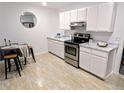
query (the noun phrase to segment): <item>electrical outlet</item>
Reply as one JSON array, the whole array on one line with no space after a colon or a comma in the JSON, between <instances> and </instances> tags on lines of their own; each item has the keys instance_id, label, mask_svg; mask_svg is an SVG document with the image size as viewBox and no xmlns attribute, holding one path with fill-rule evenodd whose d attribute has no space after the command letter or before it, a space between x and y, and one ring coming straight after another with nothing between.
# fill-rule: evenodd
<instances>
[{"instance_id":1,"label":"electrical outlet","mask_svg":"<svg viewBox=\"0 0 124 93\"><path fill-rule=\"evenodd\" d=\"M115 39L115 41L119 41L120 40L120 36L117 36Z\"/></svg>"}]
</instances>

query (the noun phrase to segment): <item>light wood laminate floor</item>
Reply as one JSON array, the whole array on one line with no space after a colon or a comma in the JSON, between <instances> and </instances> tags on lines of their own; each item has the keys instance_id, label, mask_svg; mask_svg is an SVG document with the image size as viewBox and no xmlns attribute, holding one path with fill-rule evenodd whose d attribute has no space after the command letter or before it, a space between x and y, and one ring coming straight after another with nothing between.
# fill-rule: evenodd
<instances>
[{"instance_id":1,"label":"light wood laminate floor","mask_svg":"<svg viewBox=\"0 0 124 93\"><path fill-rule=\"evenodd\" d=\"M31 89L35 90L40 89L51 89L49 90L58 89L77 89L91 89L99 89L97 90L106 89L124 89L124 76L118 75L120 76L113 75L110 77L105 81L102 80L80 69L78 69L66 63L61 59L49 53L45 53L36 57L37 63L34 63L32 59L31 58L26 66L23 66L23 71L21 71L22 75L22 77L19 77L18 73L16 71L8 72L8 78L9 79L5 80L4 75L4 65L1 61L0 64L0 89Z\"/></svg>"}]
</instances>

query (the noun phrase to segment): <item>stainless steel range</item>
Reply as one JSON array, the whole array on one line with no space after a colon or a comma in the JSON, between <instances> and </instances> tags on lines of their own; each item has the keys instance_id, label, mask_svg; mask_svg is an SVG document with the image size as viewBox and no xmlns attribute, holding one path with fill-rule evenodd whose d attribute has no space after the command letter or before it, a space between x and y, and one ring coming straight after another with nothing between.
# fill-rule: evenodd
<instances>
[{"instance_id":1,"label":"stainless steel range","mask_svg":"<svg viewBox=\"0 0 124 93\"><path fill-rule=\"evenodd\" d=\"M75 33L73 36L73 39L72 40L68 40L64 42L65 50L65 55L64 53L65 61L66 62L78 68L79 66L79 53L80 49L79 48L79 44L87 42L89 42L90 36L90 34L79 33Z\"/></svg>"}]
</instances>

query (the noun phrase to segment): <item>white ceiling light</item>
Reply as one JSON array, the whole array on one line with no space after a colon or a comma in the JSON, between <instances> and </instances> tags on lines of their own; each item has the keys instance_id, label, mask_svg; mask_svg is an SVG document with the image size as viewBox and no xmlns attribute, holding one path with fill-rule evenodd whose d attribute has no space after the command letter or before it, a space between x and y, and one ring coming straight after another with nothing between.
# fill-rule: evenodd
<instances>
[{"instance_id":1,"label":"white ceiling light","mask_svg":"<svg viewBox=\"0 0 124 93\"><path fill-rule=\"evenodd\" d=\"M47 6L47 2L42 2L43 7L44 6Z\"/></svg>"}]
</instances>

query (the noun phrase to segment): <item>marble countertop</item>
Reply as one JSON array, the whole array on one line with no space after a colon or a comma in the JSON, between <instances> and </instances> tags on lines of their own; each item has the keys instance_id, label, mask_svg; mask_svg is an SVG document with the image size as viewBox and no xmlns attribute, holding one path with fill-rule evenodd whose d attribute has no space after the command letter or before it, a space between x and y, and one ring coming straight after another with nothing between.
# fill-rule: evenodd
<instances>
[{"instance_id":1,"label":"marble countertop","mask_svg":"<svg viewBox=\"0 0 124 93\"><path fill-rule=\"evenodd\" d=\"M117 49L118 47L118 45L110 44L109 43L107 47L99 47L97 44L97 42L93 42L91 43L90 42L86 43L80 44L80 47L85 47L98 50L106 52L109 52L113 50L113 49Z\"/></svg>"},{"instance_id":2,"label":"marble countertop","mask_svg":"<svg viewBox=\"0 0 124 93\"><path fill-rule=\"evenodd\" d=\"M96 40L95 42L91 42L85 43L80 44L80 47L85 47L98 50L106 52L109 52L113 50L113 49L117 49L118 47L118 45L114 44L108 44L108 46L106 47L100 47L98 46ZM46 38L51 39L63 42L67 40L71 40L71 37L67 37L63 36L59 38L54 36L50 36Z\"/></svg>"},{"instance_id":3,"label":"marble countertop","mask_svg":"<svg viewBox=\"0 0 124 93\"><path fill-rule=\"evenodd\" d=\"M71 38L72 37L67 37L63 36L58 38L59 37L51 36L50 36L46 38L51 39L63 42L67 40L70 40Z\"/></svg>"}]
</instances>

